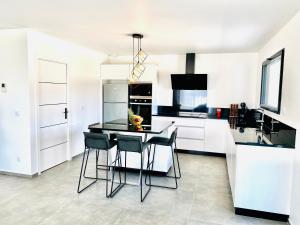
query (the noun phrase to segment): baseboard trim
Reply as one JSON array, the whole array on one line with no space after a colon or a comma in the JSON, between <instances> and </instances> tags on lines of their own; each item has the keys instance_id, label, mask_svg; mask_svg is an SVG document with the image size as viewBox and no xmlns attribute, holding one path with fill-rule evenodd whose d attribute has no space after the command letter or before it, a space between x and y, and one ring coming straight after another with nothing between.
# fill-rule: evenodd
<instances>
[{"instance_id":1,"label":"baseboard trim","mask_svg":"<svg viewBox=\"0 0 300 225\"><path fill-rule=\"evenodd\" d=\"M288 222L289 218L289 215L274 213L267 212L255 210L246 209L242 208L237 208L236 206L235 210L235 214L240 215L253 217L267 219L271 220L284 222Z\"/></svg>"},{"instance_id":2,"label":"baseboard trim","mask_svg":"<svg viewBox=\"0 0 300 225\"><path fill-rule=\"evenodd\" d=\"M224 153L207 152L202 151L188 150L179 149L175 149L175 152L187 154L200 155L208 156L212 156L226 158L226 154Z\"/></svg>"},{"instance_id":3,"label":"baseboard trim","mask_svg":"<svg viewBox=\"0 0 300 225\"><path fill-rule=\"evenodd\" d=\"M3 175L13 176L25 178L33 178L39 175L37 174L39 173L32 174L34 175L22 174L13 172L1 171L0 170L0 174Z\"/></svg>"}]
</instances>

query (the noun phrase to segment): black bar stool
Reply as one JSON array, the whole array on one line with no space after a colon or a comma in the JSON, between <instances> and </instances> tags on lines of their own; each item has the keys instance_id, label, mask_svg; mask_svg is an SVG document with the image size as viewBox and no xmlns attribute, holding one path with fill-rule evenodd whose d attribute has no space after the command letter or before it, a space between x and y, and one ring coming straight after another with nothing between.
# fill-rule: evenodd
<instances>
[{"instance_id":1,"label":"black bar stool","mask_svg":"<svg viewBox=\"0 0 300 225\"><path fill-rule=\"evenodd\" d=\"M173 167L174 171L174 176L168 176L166 177L173 178L174 178L175 182L175 187L164 186L160 185L151 184L147 184L146 180L145 178L146 185L151 186L166 188L173 189L177 189L178 187L177 179L180 179L181 177L180 163L179 161L178 152L176 152L177 164L179 175L177 177L176 170L174 155L174 150L173 146L175 145L175 150L176 148L176 142L177 132L178 128L175 128L175 129L172 133L170 138L158 137L153 137L149 140L146 142L149 143L151 145L150 150L153 144L154 146L153 154L152 159L152 160L149 164L150 158L150 153L148 156L148 164L151 165L151 171L153 171L154 161L155 163L155 157L156 145L169 146L172 154Z\"/></svg>"},{"instance_id":2,"label":"black bar stool","mask_svg":"<svg viewBox=\"0 0 300 225\"><path fill-rule=\"evenodd\" d=\"M108 139L108 135L106 134L98 133L94 133L84 132L84 136L85 148L84 150L82 162L80 174L78 185L77 192L80 193L92 185L98 181L96 180L105 180L106 182L106 197L107 197L111 196L108 193L108 181L111 179L108 179L108 172L110 168L108 157L109 157L109 153L108 151L116 145L116 141ZM97 150L96 151L96 161L95 165L96 177L91 177L85 176L87 166L90 152L93 149ZM98 164L99 154L100 149L101 150L106 151L106 165L102 165ZM88 185L81 189L80 188L82 177L90 179L91 179L95 180L89 184ZM98 170L99 170L101 166L105 168L106 172L106 177L104 178L99 178L98 175ZM116 153L116 159L114 160L120 160ZM121 175L119 174L120 179L121 179Z\"/></svg>"},{"instance_id":3,"label":"black bar stool","mask_svg":"<svg viewBox=\"0 0 300 225\"><path fill-rule=\"evenodd\" d=\"M124 184L123 182L121 187L112 191L114 180L115 167L113 167L112 177L111 196L112 198L126 183L126 172L127 164L126 166L127 156L127 152L132 152L140 154L140 177L139 181L140 191L140 199L142 203L150 191L151 187L151 185L143 196L143 183L142 185L143 177L143 171L145 150L147 149L149 152L149 147L148 149L149 144L146 142L142 142L142 137L138 136L124 135L117 135L117 149L119 153L119 157L121 154L121 152L125 152L125 166L124 164L125 170L125 175ZM151 184L151 175L149 175L149 183ZM149 163L147 163L147 170L149 170Z\"/></svg>"}]
</instances>

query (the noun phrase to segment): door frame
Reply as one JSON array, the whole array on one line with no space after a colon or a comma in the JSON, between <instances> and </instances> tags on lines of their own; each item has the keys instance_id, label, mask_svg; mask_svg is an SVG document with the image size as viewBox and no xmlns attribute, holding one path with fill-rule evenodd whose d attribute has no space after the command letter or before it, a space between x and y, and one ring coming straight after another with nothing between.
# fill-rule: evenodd
<instances>
[{"instance_id":1,"label":"door frame","mask_svg":"<svg viewBox=\"0 0 300 225\"><path fill-rule=\"evenodd\" d=\"M62 64L66 66L66 93L66 105L68 110L67 127L67 139L66 148L67 146L66 153L66 160L69 161L72 159L71 148L70 150L71 134L71 130L69 120L70 122L71 115L69 105L70 107L70 100L69 96L70 96L69 82L68 69L68 65L67 63L55 60L52 60L44 58L37 58L36 62L37 64L37 71L35 83L35 116L36 114L35 119L36 128L35 126L36 134L36 160L37 172L39 176L42 172L41 170L40 143L40 111L39 104L40 96L39 87L40 65L40 61Z\"/></svg>"}]
</instances>

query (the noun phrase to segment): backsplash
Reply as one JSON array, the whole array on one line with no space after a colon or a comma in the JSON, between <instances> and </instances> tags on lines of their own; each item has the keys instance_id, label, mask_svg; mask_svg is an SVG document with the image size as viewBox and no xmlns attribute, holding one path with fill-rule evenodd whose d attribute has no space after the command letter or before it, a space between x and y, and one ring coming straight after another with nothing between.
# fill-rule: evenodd
<instances>
[{"instance_id":1,"label":"backsplash","mask_svg":"<svg viewBox=\"0 0 300 225\"><path fill-rule=\"evenodd\" d=\"M296 136L296 129L293 128L264 114L263 135L271 142L276 145L277 144L283 144L292 148L295 148Z\"/></svg>"}]
</instances>

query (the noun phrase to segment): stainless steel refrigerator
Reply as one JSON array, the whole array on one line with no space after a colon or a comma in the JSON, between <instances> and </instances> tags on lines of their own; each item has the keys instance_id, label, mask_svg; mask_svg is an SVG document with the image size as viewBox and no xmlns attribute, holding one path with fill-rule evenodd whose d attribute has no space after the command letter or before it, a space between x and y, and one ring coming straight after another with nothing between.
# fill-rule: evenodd
<instances>
[{"instance_id":1,"label":"stainless steel refrigerator","mask_svg":"<svg viewBox=\"0 0 300 225\"><path fill-rule=\"evenodd\" d=\"M103 82L103 122L105 123L122 124L126 125L128 120L128 81L116 80L106 80L104 81Z\"/></svg>"}]
</instances>

